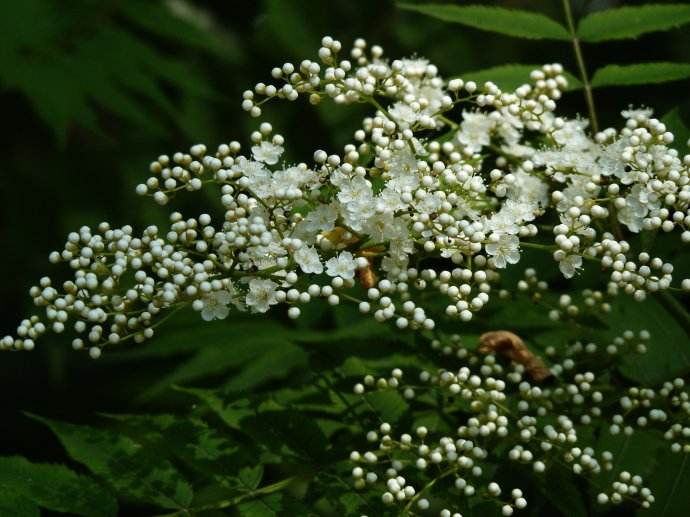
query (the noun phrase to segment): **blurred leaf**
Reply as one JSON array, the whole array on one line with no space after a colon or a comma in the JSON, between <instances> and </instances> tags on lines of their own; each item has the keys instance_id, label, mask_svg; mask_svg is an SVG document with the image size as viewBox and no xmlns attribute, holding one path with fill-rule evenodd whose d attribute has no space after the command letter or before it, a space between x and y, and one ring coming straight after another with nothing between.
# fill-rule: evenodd
<instances>
[{"instance_id":1,"label":"blurred leaf","mask_svg":"<svg viewBox=\"0 0 690 517\"><path fill-rule=\"evenodd\" d=\"M208 13L197 8L189 6L182 12L178 4L167 2L144 0L129 0L118 3L119 11L127 17L130 22L137 25L146 31L179 44L184 47L210 52L222 58L237 61L240 56L237 48L226 38L222 38Z\"/></svg>"},{"instance_id":2,"label":"blurred leaf","mask_svg":"<svg viewBox=\"0 0 690 517\"><path fill-rule=\"evenodd\" d=\"M304 58L311 55L315 55L321 40L320 33L313 32L312 27L319 26L313 18L318 14L314 12L314 4L305 0L264 0L264 5L267 27L270 32L272 44L277 40L283 49L288 51L294 57Z\"/></svg>"},{"instance_id":3,"label":"blurred leaf","mask_svg":"<svg viewBox=\"0 0 690 517\"><path fill-rule=\"evenodd\" d=\"M201 319L198 313L190 311L186 313L179 313L171 320L169 325L162 329L155 339L140 347L134 347L104 356L104 359L114 362L169 358L193 354L207 345L212 345L226 344L231 336L266 336L273 335L280 336L287 335L288 329L270 320L263 320L253 317L249 320L237 319L231 316L225 321L206 322Z\"/></svg>"},{"instance_id":4,"label":"blurred leaf","mask_svg":"<svg viewBox=\"0 0 690 517\"><path fill-rule=\"evenodd\" d=\"M262 329L260 324L252 327L252 331L238 335L228 331L228 326L225 333L220 333L214 341L201 343L190 337L197 346L197 352L188 359L184 361L169 374L161 379L141 395L140 399L145 400L155 397L174 384L182 384L224 373L234 369L238 369L228 383L229 387L238 390L247 389L258 386L269 380L283 377L294 368L306 364L306 352L288 341L290 334L288 329L270 325ZM241 369L246 364L246 370Z\"/></svg>"},{"instance_id":5,"label":"blurred leaf","mask_svg":"<svg viewBox=\"0 0 690 517\"><path fill-rule=\"evenodd\" d=\"M629 65L608 65L596 70L592 79L592 87L618 86L623 86L660 83L690 78L690 63L654 62Z\"/></svg>"},{"instance_id":6,"label":"blurred leaf","mask_svg":"<svg viewBox=\"0 0 690 517\"><path fill-rule=\"evenodd\" d=\"M50 510L85 516L108 516L117 514L117 503L111 494L88 477L81 476L64 466L41 463L33 463L24 458L16 457L0 457L0 499L4 501L0 506L5 502L5 493L12 494L17 504L17 514L22 515L39 514L31 508L37 505ZM3 510L1 515L12 515ZM23 498L30 503L22 502Z\"/></svg>"},{"instance_id":7,"label":"blurred leaf","mask_svg":"<svg viewBox=\"0 0 690 517\"><path fill-rule=\"evenodd\" d=\"M186 510L192 500L193 494L192 488L170 462L136 441L113 431L66 423L32 415L28 416L47 425L59 439L71 457L75 460L85 465L95 474L100 477L126 499L154 505L162 508Z\"/></svg>"},{"instance_id":8,"label":"blurred leaf","mask_svg":"<svg viewBox=\"0 0 690 517\"><path fill-rule=\"evenodd\" d=\"M402 3L397 6L404 10L415 12L434 17L447 22L463 24L477 29L500 33L505 35L532 39L551 39L569 41L570 36L564 27L552 19L540 13L482 5L460 6L449 4L406 4Z\"/></svg>"},{"instance_id":9,"label":"blurred leaf","mask_svg":"<svg viewBox=\"0 0 690 517\"><path fill-rule=\"evenodd\" d=\"M506 64L481 70L472 71L459 74L464 80L472 80L479 84L489 81L493 82L505 91L511 91L526 83L530 83L530 73L541 68L541 65ZM566 71L564 75L568 81L568 86L567 90L574 90L583 88L580 80L570 73Z\"/></svg>"},{"instance_id":10,"label":"blurred leaf","mask_svg":"<svg viewBox=\"0 0 690 517\"><path fill-rule=\"evenodd\" d=\"M152 117L149 108L153 105L161 109L184 131L184 121L174 107L173 98L163 91L171 86L175 94L211 96L215 94L203 75L196 73L183 61L165 56L140 37L118 23L117 8L132 9L138 7L130 2L114 3L96 3L85 0L70 2L70 8L57 9L49 0L29 0L8 4L0 18L0 28L3 34L3 44L0 50L0 82L5 88L16 89L26 96L38 114L53 131L59 143L64 145L69 130L76 126L99 132L99 109L104 109L136 127L145 127L155 133L166 132L165 126L155 121L161 117ZM161 17L170 20L162 3L142 1L148 15L159 21ZM209 49L202 34L197 34L198 48ZM177 27L178 40L186 44L185 31ZM94 24L91 18L99 19Z\"/></svg>"},{"instance_id":11,"label":"blurred leaf","mask_svg":"<svg viewBox=\"0 0 690 517\"><path fill-rule=\"evenodd\" d=\"M593 13L586 16L580 20L577 30L578 37L584 42L597 42L621 39L635 38L646 33L671 29L690 22L690 5L678 4L649 4L638 6L626 6Z\"/></svg>"},{"instance_id":12,"label":"blurred leaf","mask_svg":"<svg viewBox=\"0 0 690 517\"><path fill-rule=\"evenodd\" d=\"M307 367L307 354L303 349L290 343L275 343L250 362L224 385L228 390L236 392L247 391L262 385L268 381L283 378L295 369Z\"/></svg>"},{"instance_id":13,"label":"blurred leaf","mask_svg":"<svg viewBox=\"0 0 690 517\"><path fill-rule=\"evenodd\" d=\"M666 126L667 130L674 134L674 138L673 147L683 154L688 153L688 142L690 142L690 118L683 118L683 109L679 106L672 109L663 116L661 120Z\"/></svg>"},{"instance_id":14,"label":"blurred leaf","mask_svg":"<svg viewBox=\"0 0 690 517\"><path fill-rule=\"evenodd\" d=\"M0 515L8 517L40 517L41 513L40 509L30 498L23 495L18 491L0 486Z\"/></svg>"}]
</instances>

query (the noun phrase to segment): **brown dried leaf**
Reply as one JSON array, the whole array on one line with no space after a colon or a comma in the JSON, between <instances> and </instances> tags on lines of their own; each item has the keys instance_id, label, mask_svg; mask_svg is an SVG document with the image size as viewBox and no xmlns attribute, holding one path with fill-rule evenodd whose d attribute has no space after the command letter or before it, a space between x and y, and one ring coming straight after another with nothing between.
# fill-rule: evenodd
<instances>
[{"instance_id":1,"label":"brown dried leaf","mask_svg":"<svg viewBox=\"0 0 690 517\"><path fill-rule=\"evenodd\" d=\"M527 347L519 336L509 331L494 331L485 333L480 336L480 342L479 353L486 354L492 353L501 355L515 362L523 365L528 373L535 381L540 382L551 376L552 373L543 361L531 351Z\"/></svg>"}]
</instances>

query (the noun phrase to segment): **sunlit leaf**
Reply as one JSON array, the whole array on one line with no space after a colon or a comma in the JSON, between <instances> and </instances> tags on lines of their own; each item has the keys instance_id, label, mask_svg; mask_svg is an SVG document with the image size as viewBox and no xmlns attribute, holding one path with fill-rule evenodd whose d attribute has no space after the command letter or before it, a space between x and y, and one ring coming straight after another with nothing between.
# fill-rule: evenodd
<instances>
[{"instance_id":1,"label":"sunlit leaf","mask_svg":"<svg viewBox=\"0 0 690 517\"><path fill-rule=\"evenodd\" d=\"M601 68L596 71L592 79L592 87L621 86L661 83L690 78L690 63L655 62L653 63L644 63L628 65L608 65Z\"/></svg>"},{"instance_id":2,"label":"sunlit leaf","mask_svg":"<svg viewBox=\"0 0 690 517\"><path fill-rule=\"evenodd\" d=\"M648 4L637 6L625 6L596 12L588 15L581 19L578 25L577 34L580 39L587 42L597 42L621 39L635 38L643 34L676 28L690 22L690 5L684 4Z\"/></svg>"},{"instance_id":3,"label":"sunlit leaf","mask_svg":"<svg viewBox=\"0 0 690 517\"><path fill-rule=\"evenodd\" d=\"M532 39L544 39L569 40L570 36L564 27L552 19L540 13L528 11L481 5L461 6L450 4L402 4L397 5L401 9L426 15L448 22L461 24L482 30L500 33L505 35Z\"/></svg>"}]
</instances>

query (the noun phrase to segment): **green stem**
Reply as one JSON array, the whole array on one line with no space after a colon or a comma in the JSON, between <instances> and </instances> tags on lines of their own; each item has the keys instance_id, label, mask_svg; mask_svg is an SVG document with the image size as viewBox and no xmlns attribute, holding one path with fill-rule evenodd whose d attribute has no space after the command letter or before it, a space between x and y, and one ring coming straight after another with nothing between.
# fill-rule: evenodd
<instances>
[{"instance_id":1,"label":"green stem","mask_svg":"<svg viewBox=\"0 0 690 517\"><path fill-rule=\"evenodd\" d=\"M599 127L597 118L591 84L590 84L579 39L577 36L570 4L570 0L562 0L565 16L570 34L572 39L573 46L581 80L584 86L585 99L587 104L592 130L595 134L599 131Z\"/></svg>"}]
</instances>

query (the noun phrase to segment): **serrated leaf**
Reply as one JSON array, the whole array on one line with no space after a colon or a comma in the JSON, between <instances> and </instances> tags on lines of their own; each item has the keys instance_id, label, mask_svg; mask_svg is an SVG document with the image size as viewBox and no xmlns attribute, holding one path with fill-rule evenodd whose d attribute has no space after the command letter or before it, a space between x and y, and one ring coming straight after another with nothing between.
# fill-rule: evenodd
<instances>
[{"instance_id":1,"label":"serrated leaf","mask_svg":"<svg viewBox=\"0 0 690 517\"><path fill-rule=\"evenodd\" d=\"M166 414L144 415L117 415L107 414L103 416L116 421L116 428L147 448L164 458L177 460L197 472L199 476L210 476L226 487L237 488L244 485L237 477L238 470L253 463L250 450L230 441L223 435L211 427L204 421L195 417Z\"/></svg>"},{"instance_id":2,"label":"serrated leaf","mask_svg":"<svg viewBox=\"0 0 690 517\"><path fill-rule=\"evenodd\" d=\"M567 30L561 24L542 14L534 12L481 5L461 6L449 4L404 4L397 4L401 9L419 13L448 22L461 24L482 30L500 33L510 36L532 39L551 39L567 41L571 39Z\"/></svg>"},{"instance_id":3,"label":"serrated leaf","mask_svg":"<svg viewBox=\"0 0 690 517\"><path fill-rule=\"evenodd\" d=\"M526 83L530 83L530 73L534 70L540 69L542 65L507 64L480 70L465 72L457 76L467 80L472 80L479 84L489 81L493 82L505 91L511 91ZM568 81L567 91L582 89L582 82L569 72L564 72L564 75Z\"/></svg>"},{"instance_id":4,"label":"serrated leaf","mask_svg":"<svg viewBox=\"0 0 690 517\"><path fill-rule=\"evenodd\" d=\"M626 6L593 13L586 16L580 20L577 29L577 35L582 41L595 42L634 38L646 33L669 30L690 22L690 5L684 4L648 4L639 6Z\"/></svg>"},{"instance_id":5,"label":"serrated leaf","mask_svg":"<svg viewBox=\"0 0 690 517\"><path fill-rule=\"evenodd\" d=\"M22 457L0 457L0 492L14 493L18 498L24 498L34 505L38 505L49 510L85 516L111 516L117 514L117 503L110 493L90 478L79 475L63 465L40 463L33 463ZM18 500L19 508L26 508L18 514L27 514L33 511L29 505ZM12 515L3 512L2 515Z\"/></svg>"},{"instance_id":6,"label":"serrated leaf","mask_svg":"<svg viewBox=\"0 0 690 517\"><path fill-rule=\"evenodd\" d=\"M126 499L168 509L186 510L193 498L193 489L171 463L132 439L113 431L66 423L33 415L28 416L47 425L58 438L73 459L83 464L112 487L119 494Z\"/></svg>"},{"instance_id":7,"label":"serrated leaf","mask_svg":"<svg viewBox=\"0 0 690 517\"><path fill-rule=\"evenodd\" d=\"M592 87L618 86L624 86L661 83L690 78L690 63L655 62L653 63L644 63L628 65L608 65L597 70L592 79Z\"/></svg>"}]
</instances>

